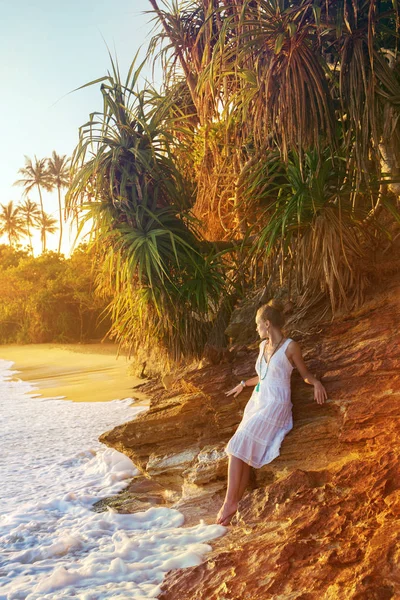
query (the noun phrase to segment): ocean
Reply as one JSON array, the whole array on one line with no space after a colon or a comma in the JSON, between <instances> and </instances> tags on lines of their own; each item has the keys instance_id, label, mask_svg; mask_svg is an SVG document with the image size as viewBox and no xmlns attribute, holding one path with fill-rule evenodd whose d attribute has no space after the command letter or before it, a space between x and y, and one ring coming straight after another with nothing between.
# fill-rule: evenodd
<instances>
[{"instance_id":1,"label":"ocean","mask_svg":"<svg viewBox=\"0 0 400 600\"><path fill-rule=\"evenodd\" d=\"M183 528L184 518L179 511L163 507L155 507L143 512L125 515L110 509L100 514L91 510L94 503L123 489L138 471L128 457L98 442L99 435L117 425L133 419L144 407L135 407L133 399L115 400L107 402L74 402L59 398L43 398L30 383L18 379L18 372L12 370L13 361L0 360L0 477L0 600L138 600L157 597L166 571L200 564L211 547L207 542L224 534L227 529L218 525L207 525L201 520L197 526Z\"/></svg>"}]
</instances>

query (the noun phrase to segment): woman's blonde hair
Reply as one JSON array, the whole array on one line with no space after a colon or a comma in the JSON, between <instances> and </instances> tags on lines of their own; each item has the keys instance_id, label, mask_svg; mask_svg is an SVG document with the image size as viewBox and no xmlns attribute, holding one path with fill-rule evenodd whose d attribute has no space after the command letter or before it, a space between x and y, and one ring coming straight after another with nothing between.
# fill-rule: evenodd
<instances>
[{"instance_id":1,"label":"woman's blonde hair","mask_svg":"<svg viewBox=\"0 0 400 600\"><path fill-rule=\"evenodd\" d=\"M272 298L268 303L261 306L257 311L257 316L264 321L271 321L272 326L280 328L285 324L285 318L283 312L283 306L281 302Z\"/></svg>"}]
</instances>

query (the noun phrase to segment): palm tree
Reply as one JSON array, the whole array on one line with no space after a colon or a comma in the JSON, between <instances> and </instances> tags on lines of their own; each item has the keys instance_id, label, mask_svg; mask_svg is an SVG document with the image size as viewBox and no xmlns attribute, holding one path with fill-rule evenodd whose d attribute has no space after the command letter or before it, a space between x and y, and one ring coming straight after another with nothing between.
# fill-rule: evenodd
<instances>
[{"instance_id":1,"label":"palm tree","mask_svg":"<svg viewBox=\"0 0 400 600\"><path fill-rule=\"evenodd\" d=\"M23 221L20 216L20 212L19 207L14 207L12 200L6 205L1 204L0 221L0 235L4 234L8 236L10 246L12 246L14 242L18 242L21 236L26 235L26 230Z\"/></svg>"},{"instance_id":2,"label":"palm tree","mask_svg":"<svg viewBox=\"0 0 400 600\"><path fill-rule=\"evenodd\" d=\"M57 225L56 227L57 220L50 215L42 212L37 219L38 228L39 228L41 235L42 248L42 252L46 252L46 233L54 234L57 230Z\"/></svg>"},{"instance_id":3,"label":"palm tree","mask_svg":"<svg viewBox=\"0 0 400 600\"><path fill-rule=\"evenodd\" d=\"M26 196L30 191L36 187L38 191L40 200L41 212L44 213L42 194L42 189L50 192L53 188L53 184L47 169L46 159L38 159L35 155L34 164L29 157L25 156L25 166L18 171L22 176L22 178L16 181L14 185L20 185L24 187L24 192L22 193Z\"/></svg>"},{"instance_id":4,"label":"palm tree","mask_svg":"<svg viewBox=\"0 0 400 600\"><path fill-rule=\"evenodd\" d=\"M61 187L68 187L69 183L69 167L70 159L65 156L67 155L60 156L53 150L52 157L48 161L48 174L53 187L56 187L58 192L59 214L60 231L58 253L61 251L62 235L62 218L61 195Z\"/></svg>"},{"instance_id":5,"label":"palm tree","mask_svg":"<svg viewBox=\"0 0 400 600\"><path fill-rule=\"evenodd\" d=\"M33 249L30 228L35 226L36 222L40 215L37 203L33 202L27 197L24 202L19 205L19 209L24 218L26 226L30 244L31 251L33 255Z\"/></svg>"}]
</instances>

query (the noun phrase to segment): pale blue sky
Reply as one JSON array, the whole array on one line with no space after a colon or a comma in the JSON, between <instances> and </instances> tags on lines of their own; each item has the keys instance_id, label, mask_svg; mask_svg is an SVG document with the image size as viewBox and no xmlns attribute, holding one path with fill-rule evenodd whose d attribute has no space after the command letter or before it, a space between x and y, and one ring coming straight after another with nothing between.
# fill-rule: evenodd
<instances>
[{"instance_id":1,"label":"pale blue sky","mask_svg":"<svg viewBox=\"0 0 400 600\"><path fill-rule=\"evenodd\" d=\"M54 0L0 0L0 74L1 80L0 111L2 122L0 152L0 203L20 202L23 188L12 186L18 177L18 169L24 165L24 156L49 157L54 149L60 154L70 155L77 142L79 126L87 121L89 113L101 108L102 102L98 86L67 95L70 91L105 74L110 66L106 42L117 58L124 77L138 48L150 40L152 30L151 15L142 14L152 8L148 0L119 0L113 3L96 0L69 0L65 2ZM46 194L44 203L46 211L58 218L56 196ZM147 78L152 78L150 65L145 71ZM54 239L48 246L55 250L57 243ZM38 201L33 191L30 199Z\"/></svg>"}]
</instances>

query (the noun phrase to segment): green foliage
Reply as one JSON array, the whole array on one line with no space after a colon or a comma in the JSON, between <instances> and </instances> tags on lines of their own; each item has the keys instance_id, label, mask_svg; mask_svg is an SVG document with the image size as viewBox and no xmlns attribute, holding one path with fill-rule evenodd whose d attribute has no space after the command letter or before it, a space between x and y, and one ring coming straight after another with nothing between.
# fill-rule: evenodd
<instances>
[{"instance_id":1,"label":"green foliage","mask_svg":"<svg viewBox=\"0 0 400 600\"><path fill-rule=\"evenodd\" d=\"M109 324L108 320L102 323L99 318L105 304L95 293L93 284L95 257L84 248L79 247L68 260L53 252L47 252L35 258L24 251L12 249L4 245L0 245L0 268L2 272L2 282L0 288L0 344L11 343L69 342L82 341L92 338L97 338L104 335Z\"/></svg>"},{"instance_id":2,"label":"green foliage","mask_svg":"<svg viewBox=\"0 0 400 600\"><path fill-rule=\"evenodd\" d=\"M81 222L92 221L92 243L101 257L102 269L97 281L100 291L112 297L109 309L112 319L111 335L135 351L140 347L157 345L175 359L199 355L202 350L213 316L226 287L219 262L201 253L195 218L189 213L193 189L191 183L177 167L172 149L178 129L176 113L167 99L163 99L150 88L137 92L135 86L140 70L132 65L126 83L122 84L117 66L112 62L113 70L103 81L101 89L104 102L104 113L93 115L89 123L81 129L80 143L73 156L73 181L67 196L67 204L70 210L79 206L86 212ZM89 148L93 156L87 159Z\"/></svg>"},{"instance_id":3,"label":"green foliage","mask_svg":"<svg viewBox=\"0 0 400 600\"><path fill-rule=\"evenodd\" d=\"M299 0L194 0L151 0L154 18L161 28L150 43L149 56L162 61L165 76L161 94L148 85L137 89L142 66L136 67L134 60L124 83L114 60L109 74L86 85L100 85L104 110L92 114L80 131L80 139L71 161L71 180L66 200L68 214L80 215L80 229L91 220L92 234L89 255L97 258L96 287L111 321L108 334L135 352L157 346L174 359L200 355L225 298L252 267L257 286L285 269L304 303L322 295L329 298L333 310L359 304L368 281L370 258L399 216L398 210L400 159L400 64L398 58L399 9L397 1ZM74 258L75 264L58 263L51 254L45 254L39 269L25 256L16 262L5 254L7 290L2 322L9 307L23 298L16 311L20 321L9 321L24 337L47 337L55 324L45 319L58 306L80 306L81 334L83 313L90 310L92 298L87 292L88 280L72 285L73 272L85 274L85 257ZM40 194L43 248L47 232L55 227L44 215L41 190L57 185L61 212L60 188L68 182L67 159L54 153L50 161L27 158L19 184ZM64 308L56 329L67 336L70 312ZM8 230L10 244L18 241L18 218L13 225L10 212ZM28 236L35 206L25 207ZM219 242L225 245L225 254L216 251ZM41 279L42 291L34 287Z\"/></svg>"},{"instance_id":4,"label":"green foliage","mask_svg":"<svg viewBox=\"0 0 400 600\"><path fill-rule=\"evenodd\" d=\"M367 246L370 251L379 243L379 237L372 242L370 233L363 223L370 212L369 193L353 189L346 177L346 165L344 157L331 156L328 148L322 155L316 150L305 153L303 161L294 151L290 156L287 164L282 163L276 153L269 156L267 160L257 163L247 176L244 186L244 202L248 201L247 194L252 194L252 202L260 207L257 222L248 230L254 241L249 249L248 258L257 264L279 254L279 262L282 272L285 262L291 261L296 274L298 291L307 298L317 297L322 290L330 299L333 309L349 305L360 300L368 280L368 270L361 267ZM356 204L351 200L361 195ZM379 181L374 184L379 190Z\"/></svg>"},{"instance_id":5,"label":"green foliage","mask_svg":"<svg viewBox=\"0 0 400 600\"><path fill-rule=\"evenodd\" d=\"M185 75L187 87L199 126L193 130L192 158L196 168L198 191L193 212L203 220L203 230L218 239L245 238L240 255L257 265L257 272L274 277L276 264L295 275L293 291L310 296L324 294L329 297L333 310L343 306L351 307L360 302L366 285L365 265L370 264L374 253L399 216L400 129L399 106L400 63L398 57L400 15L397 1L251 0L181 3L151 0L155 15L163 30L152 43L164 43L163 55L167 82L175 80L178 62ZM223 144L216 144L215 131Z\"/></svg>"},{"instance_id":6,"label":"green foliage","mask_svg":"<svg viewBox=\"0 0 400 600\"><path fill-rule=\"evenodd\" d=\"M29 255L27 251L20 248L14 248L8 245L0 244L0 263L3 271L11 267L16 267L19 263L22 258L27 258Z\"/></svg>"}]
</instances>

